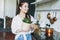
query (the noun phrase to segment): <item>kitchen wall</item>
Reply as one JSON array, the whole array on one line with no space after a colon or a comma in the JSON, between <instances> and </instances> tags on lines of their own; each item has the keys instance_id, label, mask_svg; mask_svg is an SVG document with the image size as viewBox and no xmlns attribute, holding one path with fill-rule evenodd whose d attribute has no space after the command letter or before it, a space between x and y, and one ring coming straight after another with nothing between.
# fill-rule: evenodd
<instances>
[{"instance_id":1,"label":"kitchen wall","mask_svg":"<svg viewBox=\"0 0 60 40\"><path fill-rule=\"evenodd\" d=\"M54 30L55 30L57 31L60 32L60 11L59 11L60 10L60 0L52 1L47 3L42 3L42 4L39 4L35 7L36 9L35 9L35 18L37 18L38 13L40 15L40 23L41 25L40 25L41 27L46 27L46 24L50 24L51 25L51 28L54 28ZM52 25L50 24L49 20L47 19L47 13L49 13L50 12L51 13L51 17L53 18L55 16L55 13L56 13L57 21L53 24ZM44 10L44 11L39 11L39 10ZM51 11L51 10L56 10L56 11ZM46 10L46 11L45 11ZM48 10L49 10L49 11Z\"/></svg>"}]
</instances>

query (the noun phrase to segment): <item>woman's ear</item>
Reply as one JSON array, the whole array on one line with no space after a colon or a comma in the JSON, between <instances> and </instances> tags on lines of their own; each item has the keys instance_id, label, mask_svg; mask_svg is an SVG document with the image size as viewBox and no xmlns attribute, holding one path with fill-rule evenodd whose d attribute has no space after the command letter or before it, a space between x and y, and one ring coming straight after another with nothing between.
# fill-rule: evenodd
<instances>
[{"instance_id":1,"label":"woman's ear","mask_svg":"<svg viewBox=\"0 0 60 40\"><path fill-rule=\"evenodd\" d=\"M21 7L18 8L21 9Z\"/></svg>"}]
</instances>

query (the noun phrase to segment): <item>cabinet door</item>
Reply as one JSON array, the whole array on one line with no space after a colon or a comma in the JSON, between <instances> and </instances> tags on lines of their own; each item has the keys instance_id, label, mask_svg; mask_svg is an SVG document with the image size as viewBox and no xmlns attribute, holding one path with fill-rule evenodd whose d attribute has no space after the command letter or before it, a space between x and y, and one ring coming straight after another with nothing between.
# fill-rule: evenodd
<instances>
[{"instance_id":1,"label":"cabinet door","mask_svg":"<svg viewBox=\"0 0 60 40\"><path fill-rule=\"evenodd\" d=\"M0 0L0 18L3 18L4 14L4 0Z\"/></svg>"},{"instance_id":2,"label":"cabinet door","mask_svg":"<svg viewBox=\"0 0 60 40\"><path fill-rule=\"evenodd\" d=\"M3 20L4 16L4 0L0 0L0 30L3 29L4 25L4 18Z\"/></svg>"}]
</instances>

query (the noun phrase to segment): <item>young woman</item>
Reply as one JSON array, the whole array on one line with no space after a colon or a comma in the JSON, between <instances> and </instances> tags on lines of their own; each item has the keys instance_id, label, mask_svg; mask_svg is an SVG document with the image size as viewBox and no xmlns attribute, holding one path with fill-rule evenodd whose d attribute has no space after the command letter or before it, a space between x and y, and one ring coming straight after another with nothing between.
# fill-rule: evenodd
<instances>
[{"instance_id":1,"label":"young woman","mask_svg":"<svg viewBox=\"0 0 60 40\"><path fill-rule=\"evenodd\" d=\"M28 5L29 5L28 2L22 1L21 3L20 1L19 7L19 11L20 11L18 15L13 18L11 28L13 33L16 34L15 39L16 40L32 40L31 33L35 30L30 29L33 28L34 29L33 25L32 27L31 24L25 23L22 21L24 18L30 18L31 21L34 21L34 19L28 12L28 8L29 10Z\"/></svg>"}]
</instances>

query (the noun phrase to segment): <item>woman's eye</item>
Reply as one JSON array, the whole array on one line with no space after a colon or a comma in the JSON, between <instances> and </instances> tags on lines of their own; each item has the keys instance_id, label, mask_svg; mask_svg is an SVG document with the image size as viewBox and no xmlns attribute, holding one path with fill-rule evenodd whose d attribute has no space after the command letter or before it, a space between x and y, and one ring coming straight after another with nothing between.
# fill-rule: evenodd
<instances>
[{"instance_id":1,"label":"woman's eye","mask_svg":"<svg viewBox=\"0 0 60 40\"><path fill-rule=\"evenodd\" d=\"M26 7L26 6L25 5L25 7Z\"/></svg>"},{"instance_id":2,"label":"woman's eye","mask_svg":"<svg viewBox=\"0 0 60 40\"><path fill-rule=\"evenodd\" d=\"M25 6L25 8L30 8L27 6Z\"/></svg>"}]
</instances>

